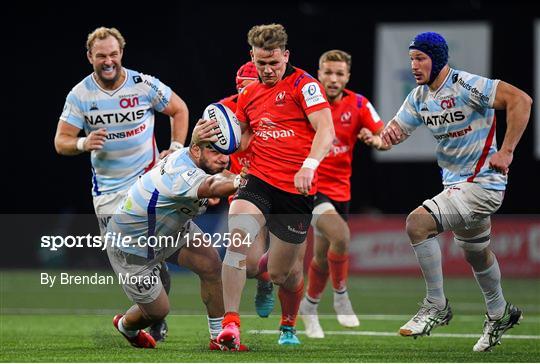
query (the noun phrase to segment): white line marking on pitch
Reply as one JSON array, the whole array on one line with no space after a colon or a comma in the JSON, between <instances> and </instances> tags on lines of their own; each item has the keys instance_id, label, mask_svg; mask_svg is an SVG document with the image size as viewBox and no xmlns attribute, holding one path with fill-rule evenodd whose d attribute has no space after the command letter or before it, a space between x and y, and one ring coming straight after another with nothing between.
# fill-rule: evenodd
<instances>
[{"instance_id":1,"label":"white line marking on pitch","mask_svg":"<svg viewBox=\"0 0 540 364\"><path fill-rule=\"evenodd\" d=\"M349 336L347 335L358 336L390 336L399 337L398 333L394 332L363 331L325 331L325 334L332 335L342 335ZM430 335L433 337L440 337L463 338L478 338L480 334L474 334L440 333L435 333ZM532 339L536 340L540 339L540 335L504 335L503 338L506 339ZM251 334L261 334L265 335L270 334L277 334L280 332L277 330L249 330L248 332ZM300 330L296 332L300 334L305 334L305 331L300 331Z\"/></svg>"},{"instance_id":2,"label":"white line marking on pitch","mask_svg":"<svg viewBox=\"0 0 540 364\"><path fill-rule=\"evenodd\" d=\"M2 307L0 313L5 314L47 314L68 315L72 314L89 315L101 315L116 314L123 309L106 308L100 309L68 308L24 308ZM370 315L358 315L359 321L406 321L410 319L409 315L386 314L372 314ZM483 315L455 315L452 321L475 322L483 323ZM206 314L202 314L200 310L172 310L169 316L206 316ZM522 322L529 323L540 323L540 317L536 316L525 316ZM321 314L318 319L325 320L336 320L336 316L331 314ZM241 316L255 318L259 316L253 312L247 312Z\"/></svg>"}]
</instances>

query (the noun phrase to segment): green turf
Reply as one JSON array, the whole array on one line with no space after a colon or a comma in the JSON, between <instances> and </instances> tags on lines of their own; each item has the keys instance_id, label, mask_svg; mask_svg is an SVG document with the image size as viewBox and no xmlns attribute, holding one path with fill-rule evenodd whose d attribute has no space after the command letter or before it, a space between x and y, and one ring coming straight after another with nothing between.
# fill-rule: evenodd
<instances>
[{"instance_id":1,"label":"green turf","mask_svg":"<svg viewBox=\"0 0 540 364\"><path fill-rule=\"evenodd\" d=\"M483 305L481 296L473 279L447 279L445 283L446 291L454 310L455 317L449 326L435 329L433 336L416 340L394 336L360 336L328 334L324 340L309 339L301 334L302 346L297 348L284 348L277 345L277 333L268 334L256 333L250 330L274 330L279 326L278 307L268 320L247 315L243 317L243 342L249 345L252 351L248 353L208 352L208 335L204 311L199 298L197 277L188 274L174 275L171 296L172 315L168 318L171 336L155 350L132 349L111 325L112 314L125 310L129 303L119 286L58 286L50 288L39 285L39 272L1 272L0 285L0 360L4 362L204 362L404 362L537 362L540 357L540 296L538 280L505 280L503 284L507 298L524 309L524 323L507 333L513 335L532 335L537 337L528 339L507 339L491 353L473 353L472 346L481 332ZM323 296L321 324L327 332L396 332L408 317L416 311L424 289L422 280L418 278L361 277L351 279L349 287L353 302L362 323L360 328L351 331L341 328L332 314L330 293ZM248 282L241 311L253 314L252 300L255 282ZM475 334L472 338L449 338L436 335L436 334ZM297 328L303 329L300 321Z\"/></svg>"}]
</instances>

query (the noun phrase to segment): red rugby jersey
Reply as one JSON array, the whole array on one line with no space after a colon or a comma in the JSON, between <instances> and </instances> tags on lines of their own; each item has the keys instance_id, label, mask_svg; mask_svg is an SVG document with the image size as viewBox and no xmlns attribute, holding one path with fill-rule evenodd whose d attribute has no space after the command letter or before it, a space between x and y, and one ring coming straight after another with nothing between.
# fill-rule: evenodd
<instances>
[{"instance_id":1,"label":"red rugby jersey","mask_svg":"<svg viewBox=\"0 0 540 364\"><path fill-rule=\"evenodd\" d=\"M351 197L350 188L350 179L352 172L352 161L353 151L359 131L364 127L376 133L382 129L384 125L376 111L367 98L361 95L345 89L341 100L335 102L330 104L335 131L336 136L329 154L323 160L318 168L318 191L324 194L335 201L349 201Z\"/></svg>"},{"instance_id":2,"label":"red rugby jersey","mask_svg":"<svg viewBox=\"0 0 540 364\"><path fill-rule=\"evenodd\" d=\"M289 193L299 194L294 185L294 177L301 167L304 160L309 154L315 132L307 117L311 113L329 107L323 88L319 82L303 70L288 65L283 78L272 86L268 86L259 81L250 84L239 94L236 116L240 122L248 122L254 134L250 145L252 153L249 173L263 180L273 186ZM316 175L310 194L314 194L316 190Z\"/></svg>"}]
</instances>

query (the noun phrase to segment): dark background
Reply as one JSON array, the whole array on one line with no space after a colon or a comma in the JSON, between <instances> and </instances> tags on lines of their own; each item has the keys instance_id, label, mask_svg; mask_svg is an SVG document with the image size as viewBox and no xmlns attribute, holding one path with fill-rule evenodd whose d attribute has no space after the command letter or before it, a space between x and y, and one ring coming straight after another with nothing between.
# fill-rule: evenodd
<instances>
[{"instance_id":1,"label":"dark background","mask_svg":"<svg viewBox=\"0 0 540 364\"><path fill-rule=\"evenodd\" d=\"M85 2L60 5L22 3L4 11L2 52L3 66L4 120L3 150L4 164L2 181L3 201L0 208L1 213L55 213L60 212L93 213L90 189L90 166L88 154L72 157L58 156L52 142L67 92L93 70L85 57L86 35L98 26L118 27L128 42L123 57L123 66L158 77L184 99L189 106L192 126L207 104L234 93L234 79L237 68L248 59L247 32L252 25L274 22L281 23L288 29L291 63L316 75L318 58L323 51L336 48L348 51L353 57L352 77L348 87L368 97L377 108L378 100L374 99L375 26L382 22L487 20L492 26L492 74L487 76L502 79L519 87L533 97L533 22L540 14L531 3L524 5L514 1L499 4L487 1L405 2L399 4L390 2L352 3L329 1L325 3L309 2L289 2L217 3L204 2L168 4L164 2L145 2L143 6L132 3L110 2ZM380 211L387 213L405 213L442 189L437 163L375 163L368 148L358 144L355 153L351 212ZM539 213L540 162L533 157L533 116L514 157L507 196L500 213ZM157 117L155 130L160 149L167 148L170 136L167 118ZM499 113L497 133L500 146L505 131L505 113ZM408 62L407 44L403 44L403 63Z\"/></svg>"}]
</instances>

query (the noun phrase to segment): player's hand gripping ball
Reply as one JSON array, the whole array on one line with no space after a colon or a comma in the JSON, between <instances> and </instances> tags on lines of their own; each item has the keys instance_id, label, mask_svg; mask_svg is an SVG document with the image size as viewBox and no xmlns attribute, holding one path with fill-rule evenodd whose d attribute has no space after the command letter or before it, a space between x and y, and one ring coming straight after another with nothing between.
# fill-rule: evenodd
<instances>
[{"instance_id":1,"label":"player's hand gripping ball","mask_svg":"<svg viewBox=\"0 0 540 364\"><path fill-rule=\"evenodd\" d=\"M226 155L231 154L239 148L241 137L241 131L240 124L234 113L227 107L219 103L213 103L206 107L203 113L202 119L207 120L212 120L217 122L216 133L217 141L208 143L217 151Z\"/></svg>"}]
</instances>

